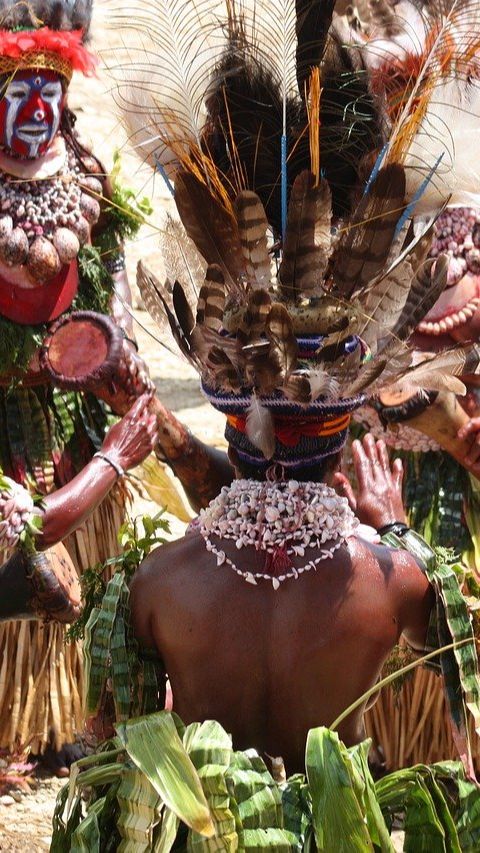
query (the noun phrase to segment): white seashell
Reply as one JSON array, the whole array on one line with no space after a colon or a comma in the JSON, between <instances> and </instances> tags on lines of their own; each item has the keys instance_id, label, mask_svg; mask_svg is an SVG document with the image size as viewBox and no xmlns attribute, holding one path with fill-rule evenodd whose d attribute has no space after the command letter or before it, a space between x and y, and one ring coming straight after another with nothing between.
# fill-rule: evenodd
<instances>
[{"instance_id":1,"label":"white seashell","mask_svg":"<svg viewBox=\"0 0 480 853\"><path fill-rule=\"evenodd\" d=\"M49 240L43 237L37 237L34 241L29 250L26 264L30 277L36 282L45 282L50 280L56 276L60 271L62 266L59 256L55 248Z\"/></svg>"},{"instance_id":2,"label":"white seashell","mask_svg":"<svg viewBox=\"0 0 480 853\"><path fill-rule=\"evenodd\" d=\"M265 516L266 520L270 523L275 522L279 519L280 515L279 510L275 507L267 506L265 510Z\"/></svg>"},{"instance_id":3,"label":"white seashell","mask_svg":"<svg viewBox=\"0 0 480 853\"><path fill-rule=\"evenodd\" d=\"M68 228L57 228L54 233L53 238L53 243L62 264L67 264L73 261L77 256L80 250L80 243L76 234Z\"/></svg>"},{"instance_id":4,"label":"white seashell","mask_svg":"<svg viewBox=\"0 0 480 853\"><path fill-rule=\"evenodd\" d=\"M246 582L251 584L253 585L257 585L257 581L256 580L252 573L248 572L243 575L243 576Z\"/></svg>"},{"instance_id":5,"label":"white seashell","mask_svg":"<svg viewBox=\"0 0 480 853\"><path fill-rule=\"evenodd\" d=\"M274 590L278 590L280 583L278 579L276 578L272 578L272 585Z\"/></svg>"},{"instance_id":6,"label":"white seashell","mask_svg":"<svg viewBox=\"0 0 480 853\"><path fill-rule=\"evenodd\" d=\"M13 221L11 216L7 215L0 218L0 240L7 238L13 229Z\"/></svg>"},{"instance_id":7,"label":"white seashell","mask_svg":"<svg viewBox=\"0 0 480 853\"><path fill-rule=\"evenodd\" d=\"M224 551L221 551L217 552L217 566L221 566L224 562L225 564L226 556Z\"/></svg>"},{"instance_id":8,"label":"white seashell","mask_svg":"<svg viewBox=\"0 0 480 853\"><path fill-rule=\"evenodd\" d=\"M288 487L289 491L294 493L299 490L299 485L298 481L294 480L290 480L288 483Z\"/></svg>"}]
</instances>

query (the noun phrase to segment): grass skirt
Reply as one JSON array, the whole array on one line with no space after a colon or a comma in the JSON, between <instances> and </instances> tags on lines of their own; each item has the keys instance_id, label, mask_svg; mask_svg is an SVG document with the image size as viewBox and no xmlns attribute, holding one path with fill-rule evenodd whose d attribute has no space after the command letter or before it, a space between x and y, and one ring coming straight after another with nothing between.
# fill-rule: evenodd
<instances>
[{"instance_id":1,"label":"grass skirt","mask_svg":"<svg viewBox=\"0 0 480 853\"><path fill-rule=\"evenodd\" d=\"M0 748L14 749L20 746L30 746L35 753L42 751L53 735L57 746L74 741L76 733L82 730L84 690L81 643L65 643L65 627L59 624L30 621L14 621L0 624ZM70 480L89 460L102 441L109 418L107 411L95 400L76 393L55 391L43 385L30 388L20 387L9 393L0 388L0 464L7 475L41 493L47 494ZM79 573L118 552L117 532L124 519L127 490L120 483L86 522L64 542Z\"/></svg>"},{"instance_id":2,"label":"grass skirt","mask_svg":"<svg viewBox=\"0 0 480 853\"><path fill-rule=\"evenodd\" d=\"M468 568L464 590L465 594L479 597L480 555L478 546L480 531L480 500L479 485L449 454L442 452L414 453L401 454L405 467L406 501L410 525L432 545L450 547L458 554L462 554L464 563ZM421 763L430 763L458 757L451 733L441 676L419 666L412 676L406 678L399 691L389 687L383 689L376 703L366 714L367 732L381 748L389 771ZM476 765L480 767L480 740L472 729L471 735L472 751ZM474 619L475 635L480 640L480 633Z\"/></svg>"}]
</instances>

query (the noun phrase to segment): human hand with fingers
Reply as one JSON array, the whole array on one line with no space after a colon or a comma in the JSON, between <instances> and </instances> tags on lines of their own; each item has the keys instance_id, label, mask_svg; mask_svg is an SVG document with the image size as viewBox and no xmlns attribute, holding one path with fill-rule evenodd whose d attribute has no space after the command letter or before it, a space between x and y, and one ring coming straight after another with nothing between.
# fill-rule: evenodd
<instances>
[{"instance_id":1,"label":"human hand with fingers","mask_svg":"<svg viewBox=\"0 0 480 853\"><path fill-rule=\"evenodd\" d=\"M141 463L154 448L158 437L158 431L157 416L149 410L153 395L153 391L144 393L136 401L124 417L110 428L103 441L101 451L113 459L119 467L125 471Z\"/></svg>"},{"instance_id":2,"label":"human hand with fingers","mask_svg":"<svg viewBox=\"0 0 480 853\"><path fill-rule=\"evenodd\" d=\"M399 458L390 463L386 446L382 440L376 441L369 432L361 441L355 440L352 445L352 455L358 486L356 493L347 477L341 473L334 474L334 482L340 492L345 495L361 523L370 525L377 529L396 522L406 523L406 517L402 499L403 465Z\"/></svg>"},{"instance_id":3,"label":"human hand with fingers","mask_svg":"<svg viewBox=\"0 0 480 853\"><path fill-rule=\"evenodd\" d=\"M480 478L480 417L476 416L469 419L460 429L457 434L458 439L465 442L469 448L464 458L463 463L468 470L477 477Z\"/></svg>"}]
</instances>

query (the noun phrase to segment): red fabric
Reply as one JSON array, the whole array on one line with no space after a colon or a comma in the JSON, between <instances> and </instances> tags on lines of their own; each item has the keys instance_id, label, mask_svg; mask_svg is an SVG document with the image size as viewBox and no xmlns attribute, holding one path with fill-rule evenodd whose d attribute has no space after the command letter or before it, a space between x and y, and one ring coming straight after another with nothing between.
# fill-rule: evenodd
<instances>
[{"instance_id":1,"label":"red fabric","mask_svg":"<svg viewBox=\"0 0 480 853\"><path fill-rule=\"evenodd\" d=\"M70 307L78 289L78 271L77 262L73 261L70 265L64 267L58 275L48 283L32 288L23 288L8 282L0 276L0 315L20 324L25 325L34 325L54 320Z\"/></svg>"},{"instance_id":2,"label":"red fabric","mask_svg":"<svg viewBox=\"0 0 480 853\"><path fill-rule=\"evenodd\" d=\"M289 447L295 447L302 437L323 437L336 434L341 431L348 428L351 416L347 414L323 419L308 418L302 419L295 416L274 416L274 428L275 436L282 445ZM240 416L228 416L227 420L235 428L242 433L246 433L246 417Z\"/></svg>"},{"instance_id":3,"label":"red fabric","mask_svg":"<svg viewBox=\"0 0 480 853\"><path fill-rule=\"evenodd\" d=\"M67 31L55 31L45 26L36 30L15 32L8 30L0 30L0 55L16 59L28 53L33 53L45 51L56 53L63 59L71 65L72 69L82 72L85 76L89 76L95 73L97 58L82 45L83 30Z\"/></svg>"}]
</instances>

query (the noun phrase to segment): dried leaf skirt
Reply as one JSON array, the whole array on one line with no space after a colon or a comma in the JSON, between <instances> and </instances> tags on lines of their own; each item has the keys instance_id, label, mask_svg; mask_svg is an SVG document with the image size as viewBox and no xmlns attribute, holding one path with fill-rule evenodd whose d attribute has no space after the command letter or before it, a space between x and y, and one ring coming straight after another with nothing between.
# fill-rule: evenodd
<instances>
[{"instance_id":1,"label":"dried leaf skirt","mask_svg":"<svg viewBox=\"0 0 480 853\"><path fill-rule=\"evenodd\" d=\"M394 453L402 457L405 469L406 499L410 525L435 547L441 546L452 548L456 554L462 554L464 563L470 570L465 579L464 592L478 601L480 570L480 486L448 453L431 451L427 453ZM366 715L367 732L382 749L388 769L392 770L420 763L429 763L458 757L451 733L441 677L429 670L419 667L396 691L390 687L383 689L376 703ZM471 736L473 754L476 764L480 767L480 740L473 730ZM478 641L480 633L474 619L474 627Z\"/></svg>"},{"instance_id":2,"label":"dried leaf skirt","mask_svg":"<svg viewBox=\"0 0 480 853\"><path fill-rule=\"evenodd\" d=\"M83 673L81 643L65 643L65 627L59 624L30 621L13 621L0 624L0 747L12 750L20 745L29 745L35 753L43 751L53 731L57 747L74 740L75 734L83 728ZM23 483L29 482L34 491L46 494L66 483L87 463L101 442L109 419L108 412L95 399L77 393L57 391L43 385L28 388L20 387L9 393L0 388L0 465L6 474ZM118 486L96 511L65 543L79 573L118 552L117 533L124 518L127 491Z\"/></svg>"}]
</instances>

